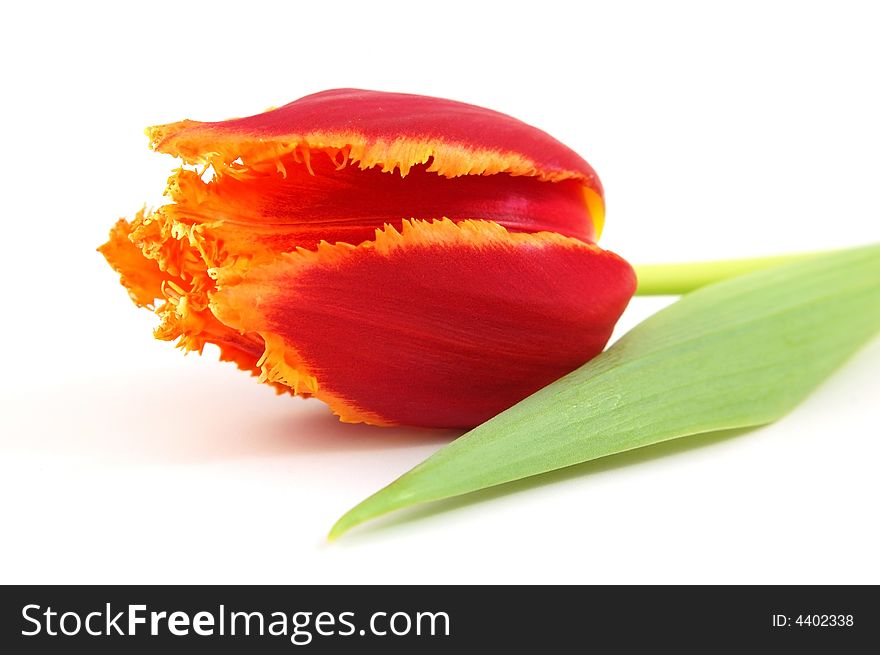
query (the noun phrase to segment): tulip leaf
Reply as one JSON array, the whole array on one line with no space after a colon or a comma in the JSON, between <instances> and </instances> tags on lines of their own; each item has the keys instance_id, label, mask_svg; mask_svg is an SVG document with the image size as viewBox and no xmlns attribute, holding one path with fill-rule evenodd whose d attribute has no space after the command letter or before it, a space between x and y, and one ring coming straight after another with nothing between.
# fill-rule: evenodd
<instances>
[{"instance_id":1,"label":"tulip leaf","mask_svg":"<svg viewBox=\"0 0 880 655\"><path fill-rule=\"evenodd\" d=\"M679 437L766 424L787 413L880 329L880 244L816 256L739 276L698 289L642 322L601 355L452 442L344 515L331 530L331 539L361 523L397 509L459 495Z\"/></svg>"}]
</instances>

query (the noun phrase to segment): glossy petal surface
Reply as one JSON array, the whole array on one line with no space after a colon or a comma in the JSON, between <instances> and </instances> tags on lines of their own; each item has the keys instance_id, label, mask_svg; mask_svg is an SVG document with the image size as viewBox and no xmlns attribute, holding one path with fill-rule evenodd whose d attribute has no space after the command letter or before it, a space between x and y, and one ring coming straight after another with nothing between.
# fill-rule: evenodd
<instances>
[{"instance_id":1,"label":"glossy petal surface","mask_svg":"<svg viewBox=\"0 0 880 655\"><path fill-rule=\"evenodd\" d=\"M262 363L266 379L287 384L326 400L343 419L384 424L463 427L478 424L600 353L634 289L635 278L628 264L615 255L579 241L550 233L512 234L492 222L468 221L457 224L447 221L404 223L402 234L390 227L359 247L323 245L315 251L299 251L250 270L244 278L217 270L221 290L213 295L212 310L225 324L266 337L267 355Z\"/></svg>"}]
</instances>

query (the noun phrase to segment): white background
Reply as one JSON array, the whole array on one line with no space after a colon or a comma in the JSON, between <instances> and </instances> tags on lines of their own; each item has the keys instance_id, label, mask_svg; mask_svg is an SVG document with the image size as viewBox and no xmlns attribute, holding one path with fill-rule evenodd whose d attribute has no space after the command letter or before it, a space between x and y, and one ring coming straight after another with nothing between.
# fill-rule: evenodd
<instances>
[{"instance_id":1,"label":"white background","mask_svg":"<svg viewBox=\"0 0 880 655\"><path fill-rule=\"evenodd\" d=\"M880 23L868 3L680 3L541 3L523 3L181 3L7 3L0 24L2 172L3 375L0 414L0 582L839 582L880 582L877 503L879 341L875 340L791 415L775 425L731 439L701 438L614 458L467 502L448 503L382 520L329 546L323 535L344 510L426 457L453 434L338 424L320 403L279 397L210 354L186 357L150 335L156 318L133 306L96 250L114 220L158 199L173 160L147 151L144 126L186 118L209 120L252 114L321 89L350 86L445 96L495 108L537 125L575 148L597 168L607 190L608 222L602 244L637 263L773 254L865 243L880 239L880 102L877 81ZM667 301L636 298L619 327L627 329Z\"/></svg>"}]
</instances>

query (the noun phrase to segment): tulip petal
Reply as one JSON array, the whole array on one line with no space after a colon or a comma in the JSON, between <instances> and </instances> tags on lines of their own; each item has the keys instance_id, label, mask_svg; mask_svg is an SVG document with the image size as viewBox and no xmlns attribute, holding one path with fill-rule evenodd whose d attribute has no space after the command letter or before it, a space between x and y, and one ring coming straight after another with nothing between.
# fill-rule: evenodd
<instances>
[{"instance_id":1,"label":"tulip petal","mask_svg":"<svg viewBox=\"0 0 880 655\"><path fill-rule=\"evenodd\" d=\"M463 175L506 173L539 177L547 180L578 179L600 192L598 177L586 161L569 148L546 133L505 114L474 105L434 97L353 89L335 89L314 94L254 116L217 122L182 121L150 128L148 133L156 150L180 156L188 163L209 163L224 155L246 159L251 147L264 148L268 141L282 147L285 152L305 143L313 149L353 147L350 157L364 168L379 166L387 172L397 169L405 176L410 166L432 160L433 171L448 177Z\"/></svg>"},{"instance_id":2,"label":"tulip petal","mask_svg":"<svg viewBox=\"0 0 880 655\"><path fill-rule=\"evenodd\" d=\"M636 278L630 266L619 257L592 244L553 233L512 233L493 221L444 221L404 221L400 232L390 225L376 232L375 239L358 245L320 243L315 250L298 250L248 268L244 275L233 267L211 269L219 289L210 294L210 309L221 322L246 334L260 334L267 348L259 363L264 379L325 400L343 420L442 427L470 427L487 419L600 353L634 290Z\"/></svg>"},{"instance_id":3,"label":"tulip petal","mask_svg":"<svg viewBox=\"0 0 880 655\"><path fill-rule=\"evenodd\" d=\"M219 177L288 170L291 161L302 162L310 172L330 159L341 170L354 163L362 170L400 173L401 178L420 171L421 182L408 185L387 179L381 182L388 195L397 195L401 189L411 189L411 195L399 197L389 218L397 218L403 200L424 196L427 202L405 210L400 218L456 218L456 206L436 207L444 198L479 194L483 203L502 194L510 199L505 203L489 203L490 214L479 216L504 223L510 229L532 232L550 230L594 242L600 234L604 216L603 188L593 168L576 153L546 133L509 116L480 107L439 98L341 88L312 95L252 117L216 122L182 121L147 129L154 149L180 157L190 165L211 165ZM577 205L577 211L564 211L560 204L549 219L537 213L534 224L529 221L532 206L545 204L531 200L536 194L542 197L556 193L561 195L559 202ZM378 177L362 179L338 177L346 203L333 206L339 209L360 206L360 195L347 193L349 183L364 191ZM443 186L425 172L448 178L482 176L481 181L467 180L459 186ZM260 203L263 218L272 216L265 203ZM332 185L318 190L317 196L335 191ZM350 223L362 213L343 217ZM308 207L309 188L301 206ZM568 185L538 183L568 181ZM369 225L370 231L382 224Z\"/></svg>"}]
</instances>

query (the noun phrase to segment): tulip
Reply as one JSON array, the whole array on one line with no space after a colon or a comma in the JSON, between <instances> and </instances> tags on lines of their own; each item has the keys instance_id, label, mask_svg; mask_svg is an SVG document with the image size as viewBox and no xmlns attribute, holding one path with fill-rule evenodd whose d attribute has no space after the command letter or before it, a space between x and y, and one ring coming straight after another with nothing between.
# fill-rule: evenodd
<instances>
[{"instance_id":1,"label":"tulip","mask_svg":"<svg viewBox=\"0 0 880 655\"><path fill-rule=\"evenodd\" d=\"M595 245L604 223L604 198L599 178L586 161L546 133L506 115L460 102L414 95L355 90L334 90L315 94L255 116L219 122L183 121L147 129L153 149L180 157L184 164L168 180L169 204L116 223L102 251L136 304L153 308L162 320L155 336L200 353L207 342L219 346L220 356L283 391L324 400L343 421L438 427L470 427L484 421L599 354L635 289L635 276L627 261Z\"/></svg>"}]
</instances>

